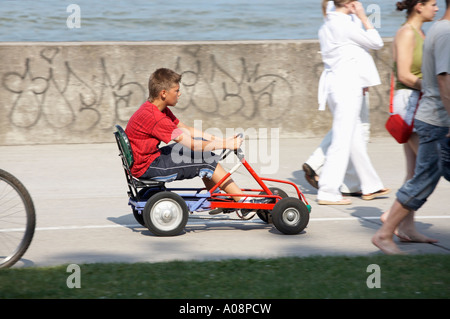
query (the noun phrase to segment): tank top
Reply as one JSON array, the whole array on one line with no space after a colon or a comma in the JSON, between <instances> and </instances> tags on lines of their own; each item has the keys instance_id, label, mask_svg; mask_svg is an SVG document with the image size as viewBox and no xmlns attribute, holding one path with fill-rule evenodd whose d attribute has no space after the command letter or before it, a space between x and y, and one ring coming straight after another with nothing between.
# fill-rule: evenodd
<instances>
[{"instance_id":1,"label":"tank top","mask_svg":"<svg viewBox=\"0 0 450 319\"><path fill-rule=\"evenodd\" d=\"M411 67L411 73L418 77L418 78L422 79L422 73L421 69L423 52L423 48L424 40L418 31L413 27L411 28L414 30L415 38L415 45L413 53L413 59ZM394 61L394 68L395 72L396 80L395 90L406 89L413 89L398 81L397 67L397 63Z\"/></svg>"}]
</instances>

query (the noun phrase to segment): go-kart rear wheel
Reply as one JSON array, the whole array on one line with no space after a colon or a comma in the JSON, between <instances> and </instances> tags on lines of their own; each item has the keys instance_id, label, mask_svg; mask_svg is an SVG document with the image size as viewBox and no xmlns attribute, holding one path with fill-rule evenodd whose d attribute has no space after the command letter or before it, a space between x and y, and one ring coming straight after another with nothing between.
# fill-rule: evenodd
<instances>
[{"instance_id":1,"label":"go-kart rear wheel","mask_svg":"<svg viewBox=\"0 0 450 319\"><path fill-rule=\"evenodd\" d=\"M136 199L140 201L148 201L149 198L155 194L159 192L161 192L161 190L154 190L150 188L144 188L138 191ZM141 214L135 207L132 207L133 216L134 216L137 222L141 225L146 227L143 215L143 211Z\"/></svg>"},{"instance_id":2,"label":"go-kart rear wheel","mask_svg":"<svg viewBox=\"0 0 450 319\"><path fill-rule=\"evenodd\" d=\"M144 221L147 228L154 234L158 236L175 236L182 232L187 223L189 215L188 209L186 204L182 197L175 193L169 192L159 192L151 197L146 204L143 213Z\"/></svg>"},{"instance_id":3,"label":"go-kart rear wheel","mask_svg":"<svg viewBox=\"0 0 450 319\"><path fill-rule=\"evenodd\" d=\"M266 223L271 224L272 220L271 211L267 210L262 210L262 209L257 211L257 214L260 219ZM275 187L269 187L269 189L272 193L274 195L279 196L282 198L287 198L288 194L283 190L279 188ZM268 202L270 203L274 203L276 199L272 199ZM260 195L266 195L266 193L261 191Z\"/></svg>"},{"instance_id":4,"label":"go-kart rear wheel","mask_svg":"<svg viewBox=\"0 0 450 319\"><path fill-rule=\"evenodd\" d=\"M136 208L132 208L133 215L136 221L141 225L146 227L144 219L142 214L140 214L138 210Z\"/></svg>"},{"instance_id":5,"label":"go-kart rear wheel","mask_svg":"<svg viewBox=\"0 0 450 319\"><path fill-rule=\"evenodd\" d=\"M309 212L305 204L297 198L289 197L282 199L276 203L272 211L272 217L274 226L281 232L288 235L297 234L305 229L309 221Z\"/></svg>"}]
</instances>

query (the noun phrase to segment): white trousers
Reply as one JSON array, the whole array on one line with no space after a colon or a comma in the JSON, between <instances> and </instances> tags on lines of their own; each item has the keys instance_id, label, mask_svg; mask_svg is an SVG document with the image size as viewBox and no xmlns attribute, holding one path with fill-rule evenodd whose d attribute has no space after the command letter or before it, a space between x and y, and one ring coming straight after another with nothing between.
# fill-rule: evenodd
<instances>
[{"instance_id":1,"label":"white trousers","mask_svg":"<svg viewBox=\"0 0 450 319\"><path fill-rule=\"evenodd\" d=\"M320 144L310 156L306 162L319 176L321 175L327 152L332 140L332 130L330 130L323 139ZM350 159L345 175L343 183L340 188L340 191L344 193L353 193L360 192L361 190L360 182L356 171ZM369 94L368 92L363 96L360 114L364 137L365 142L368 143L370 138L370 122L369 111L370 107L369 100Z\"/></svg>"},{"instance_id":2,"label":"white trousers","mask_svg":"<svg viewBox=\"0 0 450 319\"><path fill-rule=\"evenodd\" d=\"M340 188L343 183L350 159L352 163L360 181L362 194L367 194L372 193L384 188L382 183L373 166L367 152L367 145L364 138L362 121L360 115L363 97L362 90L354 91L341 90L341 91L328 94L328 105L333 115L333 121L331 143L326 154L325 162L320 176L319 183L318 200L336 201L342 200L342 196Z\"/></svg>"}]
</instances>

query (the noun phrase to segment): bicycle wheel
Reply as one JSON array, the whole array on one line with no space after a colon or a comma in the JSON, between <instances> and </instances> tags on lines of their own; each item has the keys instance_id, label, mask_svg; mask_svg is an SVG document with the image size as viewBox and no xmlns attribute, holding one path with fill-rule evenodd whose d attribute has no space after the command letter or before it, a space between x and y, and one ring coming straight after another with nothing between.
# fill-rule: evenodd
<instances>
[{"instance_id":1,"label":"bicycle wheel","mask_svg":"<svg viewBox=\"0 0 450 319\"><path fill-rule=\"evenodd\" d=\"M12 174L0 169L0 268L11 267L21 258L28 248L32 240L34 233L36 221L34 205L31 197L24 185L16 178Z\"/></svg>"}]
</instances>

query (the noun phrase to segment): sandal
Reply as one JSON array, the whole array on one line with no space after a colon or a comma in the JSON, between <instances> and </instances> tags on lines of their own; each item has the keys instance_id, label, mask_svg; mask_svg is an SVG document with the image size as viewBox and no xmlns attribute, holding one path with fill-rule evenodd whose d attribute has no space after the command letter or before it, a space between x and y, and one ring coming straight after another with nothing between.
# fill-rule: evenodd
<instances>
[{"instance_id":1,"label":"sandal","mask_svg":"<svg viewBox=\"0 0 450 319\"><path fill-rule=\"evenodd\" d=\"M391 190L388 188L384 189L382 189L376 192L368 194L363 194L362 197L363 200L371 200L373 199L387 194L390 193Z\"/></svg>"},{"instance_id":2,"label":"sandal","mask_svg":"<svg viewBox=\"0 0 450 319\"><path fill-rule=\"evenodd\" d=\"M339 201L332 201L322 200L318 200L318 204L321 205L348 205L352 204L352 201L349 199L343 199Z\"/></svg>"},{"instance_id":3,"label":"sandal","mask_svg":"<svg viewBox=\"0 0 450 319\"><path fill-rule=\"evenodd\" d=\"M307 180L310 185L317 189L319 188L318 182L315 178L318 176L314 170L306 163L304 163L302 167L305 174L305 179Z\"/></svg>"}]
</instances>

